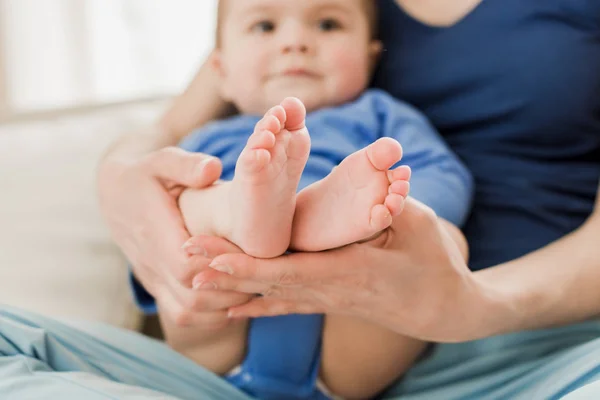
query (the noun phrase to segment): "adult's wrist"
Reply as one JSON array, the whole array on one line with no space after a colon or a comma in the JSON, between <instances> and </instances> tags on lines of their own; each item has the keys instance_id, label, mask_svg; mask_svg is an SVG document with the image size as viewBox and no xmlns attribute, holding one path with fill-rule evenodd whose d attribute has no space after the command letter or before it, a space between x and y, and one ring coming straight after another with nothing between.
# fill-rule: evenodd
<instances>
[{"instance_id":1,"label":"adult's wrist","mask_svg":"<svg viewBox=\"0 0 600 400\"><path fill-rule=\"evenodd\" d=\"M471 274L471 284L463 299L463 309L467 311L462 331L456 341L470 341L513 332L523 329L524 325L526 306L534 300L528 298L525 293L520 293L518 286L514 285L512 274L504 274L500 267L494 267L486 270L482 270Z\"/></svg>"}]
</instances>

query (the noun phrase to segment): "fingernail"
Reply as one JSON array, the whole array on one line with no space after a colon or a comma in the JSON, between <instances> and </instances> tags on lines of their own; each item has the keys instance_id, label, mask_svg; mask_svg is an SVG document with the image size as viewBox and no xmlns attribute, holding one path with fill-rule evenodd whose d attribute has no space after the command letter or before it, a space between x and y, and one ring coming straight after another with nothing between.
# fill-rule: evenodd
<instances>
[{"instance_id":1,"label":"fingernail","mask_svg":"<svg viewBox=\"0 0 600 400\"><path fill-rule=\"evenodd\" d=\"M185 245L182 247L188 254L193 255L202 255L207 258L207 252L203 247L196 245L189 245L187 246Z\"/></svg>"},{"instance_id":2,"label":"fingernail","mask_svg":"<svg viewBox=\"0 0 600 400\"><path fill-rule=\"evenodd\" d=\"M197 173L200 174L202 173L207 164L211 162L212 160L212 158L206 158L199 163L197 167Z\"/></svg>"},{"instance_id":3,"label":"fingernail","mask_svg":"<svg viewBox=\"0 0 600 400\"><path fill-rule=\"evenodd\" d=\"M230 266L219 264L214 261L209 264L209 267L218 271L231 275L233 275L234 271L233 270Z\"/></svg>"},{"instance_id":4,"label":"fingernail","mask_svg":"<svg viewBox=\"0 0 600 400\"><path fill-rule=\"evenodd\" d=\"M204 281L200 280L196 282L193 282L193 286L192 286L194 290L216 290L218 287L216 283L214 282L206 282Z\"/></svg>"}]
</instances>

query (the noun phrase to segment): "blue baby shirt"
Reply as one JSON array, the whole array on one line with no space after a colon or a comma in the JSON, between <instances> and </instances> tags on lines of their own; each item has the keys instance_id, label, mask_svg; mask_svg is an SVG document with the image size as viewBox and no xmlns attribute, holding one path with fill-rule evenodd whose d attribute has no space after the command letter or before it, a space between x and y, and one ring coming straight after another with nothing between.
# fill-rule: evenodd
<instances>
[{"instance_id":1,"label":"blue baby shirt","mask_svg":"<svg viewBox=\"0 0 600 400\"><path fill-rule=\"evenodd\" d=\"M404 154L401 163L412 167L411 195L433 208L437 214L459 226L466 220L470 207L473 185L471 175L455 155L451 151L423 115L407 104L398 101L381 90L368 90L357 100L342 106L322 109L308 114L306 122L311 138L311 152L299 185L301 189L326 176L347 156L383 137L392 137L402 143ZM321 315L293 315L280 317L254 319L250 324L247 356L239 371L227 379L249 394L264 399L315 399L322 395L315 389L320 357L320 339L323 319ZM242 115L210 124L192 134L180 144L186 150L208 153L223 160L223 180L233 180L236 162L261 116ZM140 305L148 311L155 309L153 299L134 281L136 296Z\"/></svg>"},{"instance_id":2,"label":"blue baby shirt","mask_svg":"<svg viewBox=\"0 0 600 400\"><path fill-rule=\"evenodd\" d=\"M352 153L367 146L382 137L393 137L402 144L404 152L401 164L409 165L413 170L410 195L433 208L440 216L461 227L467 216L473 188L470 174L423 115L408 104L400 102L383 91L374 89L366 92L357 100L342 106L323 109L307 114L306 124L311 138L311 152L299 185L299 190L325 177L345 158ZM186 150L203 152L220 158L223 164L222 180L233 180L236 162L255 126L262 116L243 115L212 123L188 136L180 145Z\"/></svg>"}]
</instances>

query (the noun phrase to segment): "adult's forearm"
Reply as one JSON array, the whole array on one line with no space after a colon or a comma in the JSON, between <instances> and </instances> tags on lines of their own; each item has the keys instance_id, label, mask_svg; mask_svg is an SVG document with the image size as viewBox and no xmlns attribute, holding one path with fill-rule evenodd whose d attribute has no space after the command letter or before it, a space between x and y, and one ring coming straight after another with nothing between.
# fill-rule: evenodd
<instances>
[{"instance_id":1,"label":"adult's forearm","mask_svg":"<svg viewBox=\"0 0 600 400\"><path fill-rule=\"evenodd\" d=\"M480 292L485 300L480 303L473 319L472 339L524 330L541 329L589 320L600 315L600 246L598 240L600 236L600 212L596 211L582 227L561 239L531 254L507 263L475 273L476 280L480 285Z\"/></svg>"},{"instance_id":2,"label":"adult's forearm","mask_svg":"<svg viewBox=\"0 0 600 400\"><path fill-rule=\"evenodd\" d=\"M170 107L162 117L158 124L162 130L167 131L171 137L178 141L195 129L215 119L222 118L233 112L233 107L222 99L220 85L220 77L212 65L212 55L209 55L184 92L174 100Z\"/></svg>"},{"instance_id":3,"label":"adult's forearm","mask_svg":"<svg viewBox=\"0 0 600 400\"><path fill-rule=\"evenodd\" d=\"M169 146L175 145L178 139L167 131L162 129L160 125L156 124L152 124L138 129L137 131L130 132L125 134L112 144L105 153L103 161L108 159L113 160L126 160L130 158L135 158L159 149Z\"/></svg>"}]
</instances>

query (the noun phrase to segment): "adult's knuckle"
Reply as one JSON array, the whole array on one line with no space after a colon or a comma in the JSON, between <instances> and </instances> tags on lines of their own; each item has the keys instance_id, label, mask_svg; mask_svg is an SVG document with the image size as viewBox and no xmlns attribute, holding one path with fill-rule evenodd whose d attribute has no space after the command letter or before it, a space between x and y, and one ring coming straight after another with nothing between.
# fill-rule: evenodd
<instances>
[{"instance_id":1,"label":"adult's knuckle","mask_svg":"<svg viewBox=\"0 0 600 400\"><path fill-rule=\"evenodd\" d=\"M299 276L295 272L289 271L284 271L279 273L276 277L276 284L279 285L284 286L288 286L296 284L299 280Z\"/></svg>"},{"instance_id":2,"label":"adult's knuckle","mask_svg":"<svg viewBox=\"0 0 600 400\"><path fill-rule=\"evenodd\" d=\"M216 315L211 315L202 319L202 323L203 329L210 331L218 331L227 327L231 323L231 319L227 318L226 316Z\"/></svg>"},{"instance_id":3,"label":"adult's knuckle","mask_svg":"<svg viewBox=\"0 0 600 400\"><path fill-rule=\"evenodd\" d=\"M190 274L190 272L185 268L181 266L177 266L177 267L171 269L172 276L180 283L185 285L191 279Z\"/></svg>"},{"instance_id":4,"label":"adult's knuckle","mask_svg":"<svg viewBox=\"0 0 600 400\"><path fill-rule=\"evenodd\" d=\"M189 286L195 274L194 269L190 265L189 260L183 259L177 259L171 268L171 273L174 278L180 283L185 286Z\"/></svg>"},{"instance_id":5,"label":"adult's knuckle","mask_svg":"<svg viewBox=\"0 0 600 400\"><path fill-rule=\"evenodd\" d=\"M263 297L280 297L282 292L281 288L280 288L276 286L270 286L261 292L263 293L261 293Z\"/></svg>"},{"instance_id":6,"label":"adult's knuckle","mask_svg":"<svg viewBox=\"0 0 600 400\"><path fill-rule=\"evenodd\" d=\"M430 207L423 204L414 210L414 216L417 221L421 224L425 224L429 225L437 223L437 216L434 210Z\"/></svg>"},{"instance_id":7,"label":"adult's knuckle","mask_svg":"<svg viewBox=\"0 0 600 400\"><path fill-rule=\"evenodd\" d=\"M208 303L204 297L203 298L203 293L194 293L194 295L184 300L184 304L187 310L191 312L203 311L207 311L208 307Z\"/></svg>"},{"instance_id":8,"label":"adult's knuckle","mask_svg":"<svg viewBox=\"0 0 600 400\"><path fill-rule=\"evenodd\" d=\"M357 271L357 273L349 275L346 279L348 285L358 292L363 293L371 291L373 285L374 277L372 271Z\"/></svg>"},{"instance_id":9,"label":"adult's knuckle","mask_svg":"<svg viewBox=\"0 0 600 400\"><path fill-rule=\"evenodd\" d=\"M187 270L191 272L189 273L195 274L199 273L207 269L209 264L210 264L211 260L203 256L190 256L187 260L183 261L184 267Z\"/></svg>"},{"instance_id":10,"label":"adult's knuckle","mask_svg":"<svg viewBox=\"0 0 600 400\"><path fill-rule=\"evenodd\" d=\"M135 238L138 243L148 243L151 239L153 235L153 231L150 225L146 223L139 223L132 226L131 229Z\"/></svg>"},{"instance_id":11,"label":"adult's knuckle","mask_svg":"<svg viewBox=\"0 0 600 400\"><path fill-rule=\"evenodd\" d=\"M172 314L172 318L174 323L179 327L186 327L190 325L192 321L193 315L191 312L185 309L181 308L182 309L175 310Z\"/></svg>"}]
</instances>

